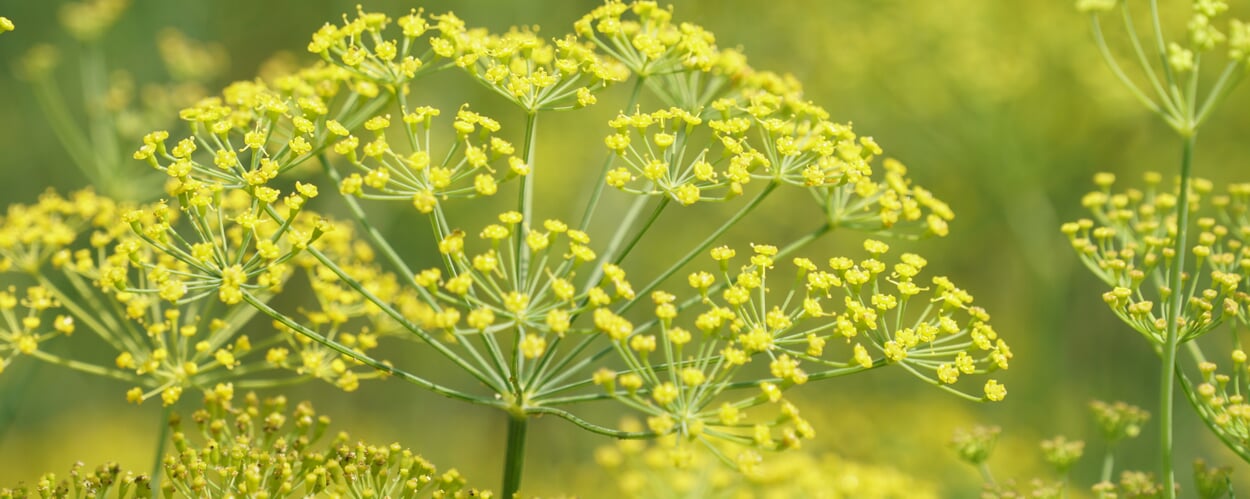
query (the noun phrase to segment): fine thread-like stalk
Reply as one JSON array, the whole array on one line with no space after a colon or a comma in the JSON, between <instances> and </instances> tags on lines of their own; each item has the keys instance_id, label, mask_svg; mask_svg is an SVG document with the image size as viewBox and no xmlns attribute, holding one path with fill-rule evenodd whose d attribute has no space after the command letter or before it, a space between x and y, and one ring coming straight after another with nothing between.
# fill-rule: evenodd
<instances>
[{"instance_id":1,"label":"fine thread-like stalk","mask_svg":"<svg viewBox=\"0 0 1250 499\"><path fill-rule=\"evenodd\" d=\"M523 414L513 414L508 414L507 443L504 466L503 485L503 498L512 498L516 496L521 482L524 462L524 451L528 422L528 418Z\"/></svg>"},{"instance_id":2,"label":"fine thread-like stalk","mask_svg":"<svg viewBox=\"0 0 1250 499\"><path fill-rule=\"evenodd\" d=\"M1178 125L1171 113L1161 108L1132 81L1115 60L1114 56L1112 55L1103 35L1100 22L1097 16L1091 16L1091 20L1095 41L1099 49L1100 54L1113 73L1130 92L1149 110L1159 115L1175 129ZM1171 103L1165 92L1160 98L1166 103Z\"/></svg>"},{"instance_id":3,"label":"fine thread-like stalk","mask_svg":"<svg viewBox=\"0 0 1250 499\"><path fill-rule=\"evenodd\" d=\"M1165 340L1163 344L1160 389L1160 448L1163 484L1166 496L1170 498L1175 498L1175 480L1172 463L1173 455L1173 405L1175 377L1176 356L1179 344L1179 320L1182 314L1183 298L1181 291L1181 280L1185 262L1189 212L1189 195L1195 134L1192 133L1184 137L1180 173L1180 192L1178 197L1177 232L1173 247L1175 254L1171 266L1168 270L1168 282L1170 290L1169 304L1165 318L1167 322Z\"/></svg>"},{"instance_id":4,"label":"fine thread-like stalk","mask_svg":"<svg viewBox=\"0 0 1250 499\"><path fill-rule=\"evenodd\" d=\"M615 313L622 314L640 301L640 297L644 297L687 264L718 241L721 236L731 227L761 204L780 184L776 180L768 184L751 202L742 208L729 219L724 222L718 229L708 236L698 245L674 263L648 284L636 292L635 298L622 305Z\"/></svg>"},{"instance_id":5,"label":"fine thread-like stalk","mask_svg":"<svg viewBox=\"0 0 1250 499\"><path fill-rule=\"evenodd\" d=\"M483 405L504 408L503 402L496 400L479 397L454 389L437 384L408 372L396 368L353 350L337 342L324 337L309 329L298 322L268 306L264 301L258 299L250 293L243 293L243 300L266 315L305 336L337 352L378 370L412 383L438 394L448 397Z\"/></svg>"},{"instance_id":6,"label":"fine thread-like stalk","mask_svg":"<svg viewBox=\"0 0 1250 499\"><path fill-rule=\"evenodd\" d=\"M597 338L592 334L583 340L551 370L552 375L538 383L539 389L535 397L543 397L585 386L592 381L584 380L559 386L552 387L572 376L613 350L611 346L606 347L594 354L580 359L575 358ZM831 224L826 223L787 245L779 251L775 258L780 260L835 229ZM594 400L601 398L576 396L575 397L555 398L543 401L544 404L553 405ZM723 288L725 280L711 287L708 292L715 292ZM678 308L683 309L698 301L698 297L694 297L689 301ZM638 329L642 330L649 329L653 324L645 324ZM568 366L576 360L576 365Z\"/></svg>"},{"instance_id":7,"label":"fine thread-like stalk","mask_svg":"<svg viewBox=\"0 0 1250 499\"><path fill-rule=\"evenodd\" d=\"M400 273L400 277L409 286L420 294L437 310L441 311L442 307L427 289L417 284L412 270L379 230L371 223L359 202L352 196L342 196L355 220L373 244ZM486 372L491 372L490 367L477 348L473 347L472 343L466 341L461 343L468 352ZM342 183L342 177L330 164L324 153L318 155L320 161L326 174L337 184ZM499 386L503 386L504 382L502 378L496 376Z\"/></svg>"},{"instance_id":8,"label":"fine thread-like stalk","mask_svg":"<svg viewBox=\"0 0 1250 499\"><path fill-rule=\"evenodd\" d=\"M589 227L594 214L597 208L606 184L607 173L616 154L610 153L605 158L603 164L600 169L600 174L598 179L595 183L591 196L583 213L583 217L578 226L579 230L586 231ZM638 99L646 77L641 76L636 79L629 98L624 109L627 112L636 105Z\"/></svg>"},{"instance_id":9,"label":"fine thread-like stalk","mask_svg":"<svg viewBox=\"0 0 1250 499\"><path fill-rule=\"evenodd\" d=\"M667 205L670 198L663 197L643 226L636 231L633 238L626 245L625 237L637 221L650 198L644 196L636 198L618 224L618 227L602 254L601 261L619 264L645 235ZM594 268L584 287L583 292L587 292L591 288L595 286L603 275L603 266L599 265Z\"/></svg>"}]
</instances>

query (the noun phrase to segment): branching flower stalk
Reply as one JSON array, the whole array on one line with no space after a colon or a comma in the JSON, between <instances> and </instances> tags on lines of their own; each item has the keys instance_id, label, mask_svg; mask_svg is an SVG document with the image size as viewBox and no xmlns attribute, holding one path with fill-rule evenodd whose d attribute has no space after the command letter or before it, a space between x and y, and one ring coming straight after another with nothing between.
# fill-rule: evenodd
<instances>
[{"instance_id":1,"label":"branching flower stalk","mask_svg":"<svg viewBox=\"0 0 1250 499\"><path fill-rule=\"evenodd\" d=\"M1196 321L1190 301L1194 298L1192 287L1198 285L1196 276L1187 272L1194 189L1192 172L1195 142L1199 128L1245 76L1250 46L1247 25L1237 20L1230 21L1228 35L1215 27L1215 22L1229 7L1221 0L1193 0L1186 39L1179 42L1165 40L1157 0L1148 2L1152 39L1143 43L1134 27L1133 14L1128 3L1114 0L1078 0L1077 8L1090 13L1096 42L1111 71L1146 108L1160 116L1183 140L1176 197L1167 201L1169 218L1159 225L1168 231L1153 238L1167 241L1159 280L1154 281L1159 300L1163 303L1162 328L1144 324L1135 328L1151 339L1162 360L1160 386L1160 451L1164 491L1171 498L1175 493L1172 466L1173 395L1178 367L1176 358L1180 345L1196 337L1190 326ZM1152 241L1143 239L1145 248L1136 245L1134 231L1158 231L1133 224L1127 234L1114 230L1110 231L1123 244L1090 252L1089 239L1074 239L1076 248L1089 256L1104 255L1110 258L1085 259L1093 271L1117 287L1108 302L1115 308L1130 298L1141 279L1132 276L1134 271L1144 277L1155 272L1155 262L1146 262L1146 269L1107 267L1105 263L1132 259L1134 250L1152 251ZM1149 85L1149 90L1143 90L1118 62L1104 39L1100 15L1119 8L1126 36L1130 42L1136 64ZM1200 84L1203 58L1221 43L1228 43L1229 59L1213 84L1204 91ZM1137 310L1128 312L1139 317L1150 308L1138 293ZM1089 228L1069 224L1063 229L1071 235ZM1108 274L1125 273L1135 282L1127 283ZM1194 248L1199 268L1207 255ZM1115 256L1115 248L1129 250L1124 259ZM1225 286L1224 292L1236 290L1234 281ZM1201 242L1209 232L1205 232L1199 246L1206 249L1210 243ZM1153 51L1158 61L1151 62L1148 52ZM1187 278L1191 283L1191 291L1184 290ZM1220 319L1209 319L1212 328ZM1239 315L1235 307L1227 315ZM1111 177L1098 182L1109 184ZM1136 322L1121 314L1131 324ZM1188 390L1188 381L1181 383Z\"/></svg>"},{"instance_id":2,"label":"branching flower stalk","mask_svg":"<svg viewBox=\"0 0 1250 499\"><path fill-rule=\"evenodd\" d=\"M0 236L0 247L15 270L64 269L76 295L49 284L1 296L0 354L6 362L23 354L48 359L37 346L68 325L50 317L61 307L120 352L114 368L66 358L66 365L142 384L129 395L136 403L158 394L171 405L186 387L211 393L218 382L284 370L353 390L363 378L394 377L442 395L504 411L509 422L502 492L509 498L520 490L529 418L551 414L588 431L624 439L659 438L672 443L674 464L695 444L741 472L759 467L763 451L792 449L816 431L783 392L802 384L894 365L943 390L972 401L1002 401L1007 388L986 374L1008 367L1012 353L970 294L943 276L924 276L928 261L914 253L892 253L885 238L945 237L953 214L947 205L909 179L902 163L883 156L883 148L806 99L794 78L751 68L740 52L718 48L713 35L652 2L608 2L575 23L573 34L548 40L525 28L500 34L469 27L452 13L432 15L416 10L396 18L364 11L316 31L307 49L322 60L276 79L239 82L180 111L186 132L148 132L134 157L166 176L166 201L92 209L52 196L33 218L15 207L4 222L16 233L46 223L39 240ZM604 127L605 162L578 226L542 216L534 182L562 174L537 146L547 133L539 114L583 110L621 82L631 82L629 102ZM777 192L811 194L818 227L786 244L726 245L724 235ZM513 129L465 104L452 112L423 104L412 85L440 70L457 70L524 112L525 126ZM425 262L401 253L379 229L362 200L400 205L428 219L437 256ZM661 218L703 201L743 204L690 249L676 248L653 228ZM514 184L517 206L481 227L465 227L458 204L503 193ZM644 427L619 429L582 418L574 407L589 402L619 403L645 418ZM450 370L395 365L380 342L406 340L432 350L448 362ZM855 255L813 259L800 255L811 242L849 229L869 234ZM634 199L621 219L606 223L598 211L606 186ZM315 212L320 195L338 191L356 228ZM272 297L305 285L317 304L292 310ZM630 283L641 259L654 260L659 273L640 289ZM592 243L594 228L615 225L606 245ZM261 335L253 316L271 319L275 335ZM300 167L315 159L323 176ZM94 309L110 307L119 313L93 316Z\"/></svg>"}]
</instances>

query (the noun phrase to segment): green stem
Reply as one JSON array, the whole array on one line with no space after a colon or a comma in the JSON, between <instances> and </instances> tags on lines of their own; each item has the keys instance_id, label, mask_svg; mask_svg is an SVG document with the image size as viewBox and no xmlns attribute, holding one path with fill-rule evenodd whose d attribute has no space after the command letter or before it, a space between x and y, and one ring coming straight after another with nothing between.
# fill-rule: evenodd
<instances>
[{"instance_id":1,"label":"green stem","mask_svg":"<svg viewBox=\"0 0 1250 499\"><path fill-rule=\"evenodd\" d=\"M518 208L522 215L522 227L518 230L523 230L533 225L533 205L534 177L537 170L534 166L536 132L538 112L532 112L527 116L524 149L525 160L530 172L520 178L520 197L518 201ZM527 280L530 255L530 248L525 242L525 237L520 234L515 238L516 246L518 286Z\"/></svg>"},{"instance_id":2,"label":"green stem","mask_svg":"<svg viewBox=\"0 0 1250 499\"><path fill-rule=\"evenodd\" d=\"M164 406L161 412L161 418L158 422L159 426L156 448L154 454L154 461L150 478L150 482L152 490L160 490L160 483L162 467L170 428L170 418L172 414L172 406Z\"/></svg>"},{"instance_id":3,"label":"green stem","mask_svg":"<svg viewBox=\"0 0 1250 499\"><path fill-rule=\"evenodd\" d=\"M1179 344L1179 323L1182 314L1183 298L1181 278L1185 266L1186 244L1189 221L1189 194L1195 136L1192 132L1184 137L1180 175L1180 192L1178 197L1177 232L1173 247L1175 253L1172 265L1168 270L1168 285L1170 289L1169 304L1165 318L1167 322L1165 341L1163 345L1160 388L1160 452L1162 464L1161 474L1166 497L1175 498L1175 480L1172 463L1173 455L1173 415L1176 356Z\"/></svg>"},{"instance_id":4,"label":"green stem","mask_svg":"<svg viewBox=\"0 0 1250 499\"><path fill-rule=\"evenodd\" d=\"M510 499L517 496L522 477L524 461L524 451L528 421L528 417L523 414L508 414L507 442L503 481L503 498Z\"/></svg>"},{"instance_id":5,"label":"green stem","mask_svg":"<svg viewBox=\"0 0 1250 499\"><path fill-rule=\"evenodd\" d=\"M1108 482L1111 480L1114 468L1114 449L1109 446L1104 456L1100 478L1100 482Z\"/></svg>"},{"instance_id":6,"label":"green stem","mask_svg":"<svg viewBox=\"0 0 1250 499\"><path fill-rule=\"evenodd\" d=\"M996 483L994 479L990 469L987 463L983 462L978 465L978 470L980 473L984 482L991 486L996 486Z\"/></svg>"}]
</instances>

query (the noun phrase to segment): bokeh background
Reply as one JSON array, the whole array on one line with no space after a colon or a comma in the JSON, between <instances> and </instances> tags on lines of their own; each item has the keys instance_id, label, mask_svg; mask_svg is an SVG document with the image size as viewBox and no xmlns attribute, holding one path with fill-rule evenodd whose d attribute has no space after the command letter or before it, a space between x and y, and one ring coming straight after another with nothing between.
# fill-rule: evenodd
<instances>
[{"instance_id":1,"label":"bokeh background","mask_svg":"<svg viewBox=\"0 0 1250 499\"><path fill-rule=\"evenodd\" d=\"M1000 376L1011 392L1005 403L977 406L942 394L893 369L824 383L799 390L821 433L805 450L890 467L939 486L945 497L972 497L979 481L975 471L958 462L945 445L955 427L993 423L1005 431L992 465L1001 478L1043 476L1037 442L1059 433L1090 440L1084 465L1074 473L1078 483L1091 482L1101 450L1086 408L1090 399L1121 400L1155 410L1158 361L1143 341L1116 320L1099 298L1103 287L1081 269L1057 226L1081 215L1079 200L1095 171L1111 171L1131 180L1148 170L1172 172L1179 157L1178 140L1127 96L1098 57L1085 19L1066 2L975 0L840 0L832 2L759 2L743 0L683 0L675 2L675 18L701 24L717 34L719 45L740 47L757 68L791 73L804 83L808 95L909 166L914 179L950 203L957 215L948 238L909 245L975 295L1017 354L1010 370ZM92 464L113 459L132 469L148 470L160 404L126 405L122 385L24 361L0 374L0 486L32 480L44 471L64 471L76 459ZM110 68L128 71L137 85L177 78L161 61L156 41L162 29L174 27L192 40L211 42L221 71L203 84L210 94L229 81L253 78L277 53L295 61L311 59L303 50L312 30L355 9L356 1L230 0L187 2L136 0L100 42ZM56 78L71 110L82 110L77 45L57 23L58 1L0 0L0 13L17 23L17 31L0 36L0 203L31 202L47 188L65 191L87 185L55 138L17 67L24 53L41 42L61 48ZM367 440L402 442L443 467L458 467L474 484L497 489L504 419L495 412L438 398L398 382L370 382L351 395L315 383L286 391L292 399L309 398L341 428ZM539 420L531 432L525 491L536 494L599 497L610 494L606 476L591 461L594 447L611 443L556 420ZM586 126L580 117L545 120L548 133L539 145L540 161L570 166L566 176L540 187L541 210L570 219L582 204L588 179L579 175L598 164L605 127ZM560 36L597 2L575 0L428 2L370 0L364 7L398 15L417 5L431 12L453 10L471 24L501 30L514 25L540 25L547 36ZM1215 181L1247 180L1247 90L1243 88L1208 125L1199 141L1196 172ZM1240 484L1249 484L1250 468L1224 451L1182 404L1178 409L1177 470L1187 484L1188 462L1199 456L1234 467ZM736 242L783 240L819 224L790 213L809 213L784 200L775 200L730 234ZM465 102L506 122L513 112L478 87L449 79L424 88L423 101L447 110ZM1128 467L1154 469L1152 424L1143 437L1126 445L1120 462ZM673 243L700 236L697 219L665 219ZM816 256L858 244L859 235L842 234L808 251ZM397 215L388 221L400 239L414 222ZM618 94L600 103L606 118L624 98ZM716 209L693 214L715 218Z\"/></svg>"}]
</instances>

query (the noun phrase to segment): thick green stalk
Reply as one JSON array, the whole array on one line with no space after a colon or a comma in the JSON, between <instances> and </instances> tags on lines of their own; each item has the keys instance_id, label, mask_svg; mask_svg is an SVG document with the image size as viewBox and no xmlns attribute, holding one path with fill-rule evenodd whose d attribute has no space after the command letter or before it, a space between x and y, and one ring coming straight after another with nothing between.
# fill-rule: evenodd
<instances>
[{"instance_id":1,"label":"thick green stalk","mask_svg":"<svg viewBox=\"0 0 1250 499\"><path fill-rule=\"evenodd\" d=\"M1189 221L1189 195L1195 134L1192 132L1184 137L1180 175L1180 192L1178 197L1177 232L1173 247L1175 254L1171 266L1168 270L1168 284L1170 289L1169 304L1165 318L1167 322L1165 340L1163 344L1160 389L1160 452L1162 463L1161 473L1166 497L1175 498L1175 480L1172 463L1173 457L1173 419L1176 355L1179 344L1179 323L1184 303L1181 280L1186 258L1186 243Z\"/></svg>"},{"instance_id":2,"label":"thick green stalk","mask_svg":"<svg viewBox=\"0 0 1250 499\"><path fill-rule=\"evenodd\" d=\"M535 168L534 163L536 144L537 112L532 112L527 116L524 149L525 160L530 172L520 178L520 194L518 202L518 208L522 215L522 228L517 230L522 230L533 224L533 200ZM523 235L518 234L516 238L517 271L519 287L527 280L530 255L530 248L525 242Z\"/></svg>"},{"instance_id":3,"label":"thick green stalk","mask_svg":"<svg viewBox=\"0 0 1250 499\"><path fill-rule=\"evenodd\" d=\"M1114 468L1114 449L1109 447L1104 456L1100 477L1100 482L1110 482Z\"/></svg>"},{"instance_id":4,"label":"thick green stalk","mask_svg":"<svg viewBox=\"0 0 1250 499\"><path fill-rule=\"evenodd\" d=\"M503 482L503 498L511 499L517 495L522 477L524 461L524 450L526 438L528 419L525 414L508 414L507 443L505 459Z\"/></svg>"}]
</instances>

